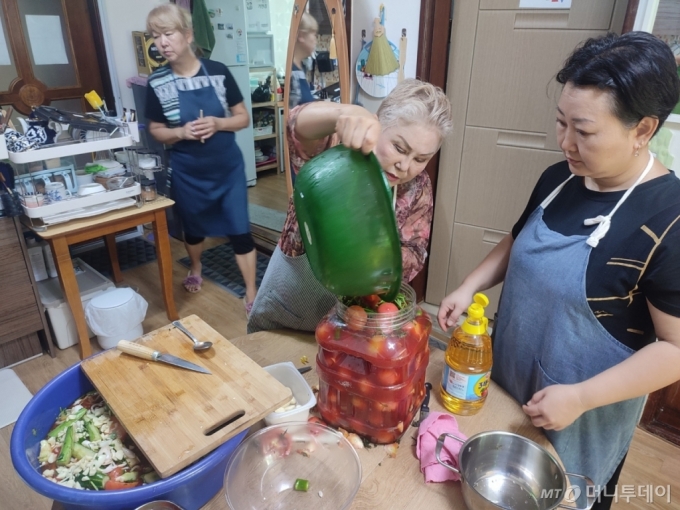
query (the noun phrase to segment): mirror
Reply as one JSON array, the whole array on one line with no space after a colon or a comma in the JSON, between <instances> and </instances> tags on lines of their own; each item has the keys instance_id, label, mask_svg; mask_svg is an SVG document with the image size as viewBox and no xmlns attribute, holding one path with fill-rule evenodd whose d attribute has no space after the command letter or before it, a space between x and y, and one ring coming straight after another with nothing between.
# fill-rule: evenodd
<instances>
[{"instance_id":1,"label":"mirror","mask_svg":"<svg viewBox=\"0 0 680 510\"><path fill-rule=\"evenodd\" d=\"M287 74L284 95L284 123L288 118L288 114L291 109L300 104L320 100L349 103L350 85L349 61L345 27L345 3L340 0L294 0L286 66ZM292 195L293 179L290 163L286 130L283 126L284 142L283 152L288 196Z\"/></svg>"},{"instance_id":2,"label":"mirror","mask_svg":"<svg viewBox=\"0 0 680 510\"><path fill-rule=\"evenodd\" d=\"M249 202L251 206L251 224L260 228L257 233L275 243L273 232L280 233L292 191L292 183L285 127L291 105L312 100L331 100L341 102L350 102L349 61L345 22L345 5L349 11L351 5L350 0L270 0L271 18L271 30L274 46L274 57L278 85L283 88L283 97L278 97L277 116L276 131L281 133L278 150L281 155L281 172L273 168L258 173L257 185L249 189ZM270 71L258 74L258 69L251 69L251 93L254 78L261 82ZM256 162L258 157L257 148L269 149L276 141L268 139L259 142L256 148ZM304 100L300 93L299 83L306 84ZM296 86L289 86L293 82Z\"/></svg>"}]
</instances>

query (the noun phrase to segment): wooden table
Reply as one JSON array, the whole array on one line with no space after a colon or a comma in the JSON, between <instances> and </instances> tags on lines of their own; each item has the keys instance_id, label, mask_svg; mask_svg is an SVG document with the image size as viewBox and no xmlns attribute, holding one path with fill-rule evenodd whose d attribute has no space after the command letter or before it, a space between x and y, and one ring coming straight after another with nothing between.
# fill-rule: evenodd
<instances>
[{"instance_id":1,"label":"wooden table","mask_svg":"<svg viewBox=\"0 0 680 510\"><path fill-rule=\"evenodd\" d=\"M362 484L350 509L387 509L391 510L423 508L430 510L465 509L460 482L451 482L426 484L415 454L415 436L418 430L412 426L403 437L396 458L390 458L383 446L358 450L362 468ZM534 427L514 399L492 382L486 403L477 415L466 417L456 417L462 432L469 437L479 432L489 430L503 430L519 434L531 439L544 447L554 456L558 458L552 446L540 430ZM315 367L317 348L313 335L288 331L284 332L261 332L233 339L231 342L262 366L285 361L290 361L300 368L302 356L307 356L311 367ZM444 411L438 392L444 361L444 351L434 348L431 352L426 378L433 386L430 407L431 411ZM229 510L223 489L202 510ZM304 375L310 385L318 384L318 377L315 369Z\"/></svg>"},{"instance_id":2,"label":"wooden table","mask_svg":"<svg viewBox=\"0 0 680 510\"><path fill-rule=\"evenodd\" d=\"M60 225L50 226L45 232L35 232L50 245L64 295L74 316L78 334L81 359L89 357L92 352L79 290L69 251L70 245L103 237L110 257L114 282L119 283L123 280L117 255L115 233L146 223L152 223L163 297L168 319L172 321L178 319L172 291L172 260L165 209L174 204L172 200L162 197L147 203L140 208L132 207L89 218L74 220Z\"/></svg>"}]
</instances>

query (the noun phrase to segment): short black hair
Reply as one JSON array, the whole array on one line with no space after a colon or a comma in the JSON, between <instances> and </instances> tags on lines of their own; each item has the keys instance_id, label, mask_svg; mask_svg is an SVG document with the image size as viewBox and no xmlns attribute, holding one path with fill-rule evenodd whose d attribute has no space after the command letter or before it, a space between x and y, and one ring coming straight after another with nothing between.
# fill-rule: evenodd
<instances>
[{"instance_id":1,"label":"short black hair","mask_svg":"<svg viewBox=\"0 0 680 510\"><path fill-rule=\"evenodd\" d=\"M577 87L585 87L592 86L609 91L613 99L614 109L613 113L627 126L632 127L636 125L645 117L659 118L658 131L677 104L680 98L680 81L674 56L668 45L650 33L636 31L620 35L610 33L600 37L588 39L572 53L556 76L556 80L563 85L569 83Z\"/></svg>"}]
</instances>

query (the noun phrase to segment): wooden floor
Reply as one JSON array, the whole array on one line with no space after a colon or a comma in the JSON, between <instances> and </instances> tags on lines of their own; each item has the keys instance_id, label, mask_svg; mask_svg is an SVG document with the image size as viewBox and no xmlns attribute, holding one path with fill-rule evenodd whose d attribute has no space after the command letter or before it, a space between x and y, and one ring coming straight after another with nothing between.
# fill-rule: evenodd
<instances>
[{"instance_id":1,"label":"wooden floor","mask_svg":"<svg viewBox=\"0 0 680 510\"><path fill-rule=\"evenodd\" d=\"M680 509L680 449L638 428L619 483L620 489L633 490L636 495L627 502L621 499L613 508L619 510L648 509ZM181 242L171 239L173 255L173 274L175 298L180 317L197 314L228 339L246 334L246 319L243 304L240 300L209 281L204 280L202 292L190 294L183 290L181 282L187 270L175 261L186 255ZM29 489L14 472L9 454L9 446L13 425L0 429L0 510L48 510L52 508L52 502ZM156 265L152 263L123 272L124 284L137 287L149 304L144 330L149 331L169 323L164 311ZM45 355L12 368L33 394L58 374L79 361L76 346L65 350L57 349L57 357L53 359ZM671 503L666 502L666 497L655 496L649 503L644 496L638 496L638 489L649 485L661 492L660 487L671 486ZM208 247L218 244L220 240L208 240ZM96 341L92 345L97 350Z\"/></svg>"},{"instance_id":2,"label":"wooden floor","mask_svg":"<svg viewBox=\"0 0 680 510\"><path fill-rule=\"evenodd\" d=\"M256 185L248 188L248 198L249 202L258 205L285 212L288 206L288 198L285 174L274 169L258 173L257 178Z\"/></svg>"}]
</instances>

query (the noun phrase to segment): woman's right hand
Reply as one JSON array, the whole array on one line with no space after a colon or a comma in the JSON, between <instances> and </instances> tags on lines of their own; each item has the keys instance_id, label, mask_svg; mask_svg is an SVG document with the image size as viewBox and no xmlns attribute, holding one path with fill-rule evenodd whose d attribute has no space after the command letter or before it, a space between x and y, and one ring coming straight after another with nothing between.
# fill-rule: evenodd
<instances>
[{"instance_id":1,"label":"woman's right hand","mask_svg":"<svg viewBox=\"0 0 680 510\"><path fill-rule=\"evenodd\" d=\"M465 312L473 301L474 291L461 286L442 300L437 316L440 327L445 332L451 327L455 326L460 315Z\"/></svg>"},{"instance_id":2,"label":"woman's right hand","mask_svg":"<svg viewBox=\"0 0 680 510\"><path fill-rule=\"evenodd\" d=\"M368 154L373 151L377 143L382 129L377 116L362 108L363 112L347 114L343 114L338 117L335 130L341 143L347 147L355 150L359 150L364 154Z\"/></svg>"}]
</instances>

